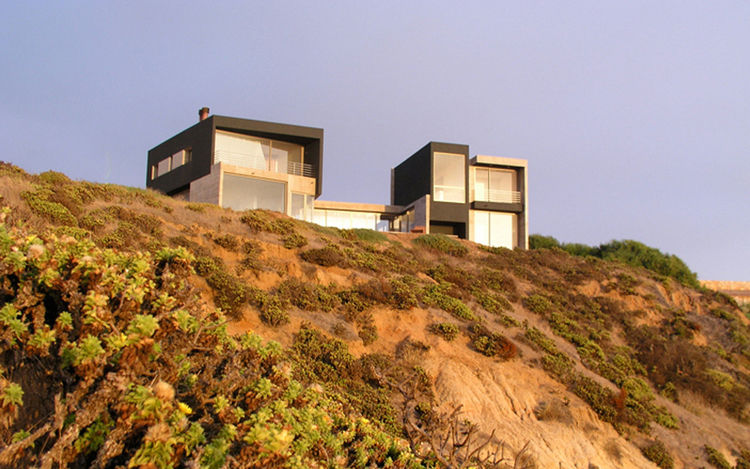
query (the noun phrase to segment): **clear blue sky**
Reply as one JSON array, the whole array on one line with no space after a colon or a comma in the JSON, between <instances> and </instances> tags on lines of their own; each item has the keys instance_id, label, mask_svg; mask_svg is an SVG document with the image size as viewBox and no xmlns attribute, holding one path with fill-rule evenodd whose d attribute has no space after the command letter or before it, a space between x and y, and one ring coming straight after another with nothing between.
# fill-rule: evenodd
<instances>
[{"instance_id":1,"label":"clear blue sky","mask_svg":"<svg viewBox=\"0 0 750 469\"><path fill-rule=\"evenodd\" d=\"M32 172L56 169L74 178L144 187L147 150L197 121L197 109L207 105L217 114L325 128L324 199L381 203L388 202L390 169L430 140L470 144L470 152L529 159L531 232L552 235L563 241L597 244L614 239L635 239L681 257L704 279L750 279L750 1L503 2L487 1L141 2L7 1L0 5L0 158Z\"/></svg>"}]
</instances>

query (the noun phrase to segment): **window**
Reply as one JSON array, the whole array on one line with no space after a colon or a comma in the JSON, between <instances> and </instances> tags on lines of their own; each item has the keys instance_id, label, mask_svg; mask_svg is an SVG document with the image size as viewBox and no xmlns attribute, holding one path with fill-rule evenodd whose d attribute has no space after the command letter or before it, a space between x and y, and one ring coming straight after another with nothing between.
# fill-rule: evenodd
<instances>
[{"instance_id":1,"label":"window","mask_svg":"<svg viewBox=\"0 0 750 469\"><path fill-rule=\"evenodd\" d=\"M308 165L303 165L303 146L292 143L260 138L223 131L217 131L215 145L214 164L221 162L237 166L265 170L281 173L304 174L303 167Z\"/></svg>"},{"instance_id":2,"label":"window","mask_svg":"<svg viewBox=\"0 0 750 469\"><path fill-rule=\"evenodd\" d=\"M157 177L161 176L171 171L171 157L168 157L158 162L157 167Z\"/></svg>"},{"instance_id":3,"label":"window","mask_svg":"<svg viewBox=\"0 0 750 469\"><path fill-rule=\"evenodd\" d=\"M376 230L380 217L378 213L320 209L313 210L313 222L322 226L335 227L342 229L362 228Z\"/></svg>"},{"instance_id":4,"label":"window","mask_svg":"<svg viewBox=\"0 0 750 469\"><path fill-rule=\"evenodd\" d=\"M181 166L190 162L192 158L192 149L184 149L168 157L163 159L151 167L151 181Z\"/></svg>"},{"instance_id":5,"label":"window","mask_svg":"<svg viewBox=\"0 0 750 469\"><path fill-rule=\"evenodd\" d=\"M433 201L444 202L466 203L465 186L465 156L461 154L443 153L435 152L433 158L434 163L433 176Z\"/></svg>"},{"instance_id":6,"label":"window","mask_svg":"<svg viewBox=\"0 0 750 469\"><path fill-rule=\"evenodd\" d=\"M222 206L231 208L235 210L264 209L273 210L278 212L285 213L286 201L285 203L286 185L283 183L224 173L222 187Z\"/></svg>"},{"instance_id":7,"label":"window","mask_svg":"<svg viewBox=\"0 0 750 469\"><path fill-rule=\"evenodd\" d=\"M473 200L480 201L507 203L521 203L520 192L517 192L516 173L512 170L481 168L476 168L474 172L474 189Z\"/></svg>"},{"instance_id":8,"label":"window","mask_svg":"<svg viewBox=\"0 0 750 469\"><path fill-rule=\"evenodd\" d=\"M313 200L313 196L299 193L291 193L291 200L292 204L291 211L291 216L294 218L307 221L312 221Z\"/></svg>"},{"instance_id":9,"label":"window","mask_svg":"<svg viewBox=\"0 0 750 469\"><path fill-rule=\"evenodd\" d=\"M493 247L505 247L511 249L517 246L517 214L507 213L483 211L471 211L472 221L472 240L477 243L487 245Z\"/></svg>"}]
</instances>

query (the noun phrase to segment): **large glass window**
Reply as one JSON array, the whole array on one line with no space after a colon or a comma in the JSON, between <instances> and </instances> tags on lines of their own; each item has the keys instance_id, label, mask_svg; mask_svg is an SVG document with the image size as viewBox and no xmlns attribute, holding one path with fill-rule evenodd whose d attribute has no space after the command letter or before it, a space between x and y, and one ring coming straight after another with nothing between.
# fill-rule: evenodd
<instances>
[{"instance_id":1,"label":"large glass window","mask_svg":"<svg viewBox=\"0 0 750 469\"><path fill-rule=\"evenodd\" d=\"M303 152L303 146L292 143L260 138L223 131L216 131L214 163L222 162L227 164L282 173L302 174Z\"/></svg>"},{"instance_id":2,"label":"large glass window","mask_svg":"<svg viewBox=\"0 0 750 469\"><path fill-rule=\"evenodd\" d=\"M511 249L517 246L517 214L507 213L483 211L472 211L473 224L472 222L473 241L493 247L505 247Z\"/></svg>"},{"instance_id":3,"label":"large glass window","mask_svg":"<svg viewBox=\"0 0 750 469\"><path fill-rule=\"evenodd\" d=\"M343 229L362 228L376 230L380 217L378 213L334 210L318 209L313 210L313 222L319 225Z\"/></svg>"},{"instance_id":4,"label":"large glass window","mask_svg":"<svg viewBox=\"0 0 750 469\"><path fill-rule=\"evenodd\" d=\"M508 203L520 203L520 194L517 190L516 177L515 171L511 170L480 168L476 168L474 172L474 200L481 201Z\"/></svg>"},{"instance_id":5,"label":"large glass window","mask_svg":"<svg viewBox=\"0 0 750 469\"><path fill-rule=\"evenodd\" d=\"M466 203L465 186L465 155L458 154L434 152L434 160L433 181L433 200L441 202Z\"/></svg>"},{"instance_id":6,"label":"large glass window","mask_svg":"<svg viewBox=\"0 0 750 469\"><path fill-rule=\"evenodd\" d=\"M297 193L291 193L291 216L294 218L307 221L312 221L313 213L313 197L309 195Z\"/></svg>"},{"instance_id":7,"label":"large glass window","mask_svg":"<svg viewBox=\"0 0 750 469\"><path fill-rule=\"evenodd\" d=\"M235 210L264 209L273 210L278 212L285 213L285 198L286 188L284 183L275 182L225 173L223 176L222 195L222 206L231 208Z\"/></svg>"}]
</instances>

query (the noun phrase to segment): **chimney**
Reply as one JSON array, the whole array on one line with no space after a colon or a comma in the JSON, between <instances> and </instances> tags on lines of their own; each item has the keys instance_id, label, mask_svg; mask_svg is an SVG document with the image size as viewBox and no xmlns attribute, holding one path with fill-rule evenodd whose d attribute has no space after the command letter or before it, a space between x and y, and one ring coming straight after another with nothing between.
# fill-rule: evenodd
<instances>
[{"instance_id":1,"label":"chimney","mask_svg":"<svg viewBox=\"0 0 750 469\"><path fill-rule=\"evenodd\" d=\"M207 107L202 107L199 111L199 121L203 121L204 120L208 117L209 113L209 108Z\"/></svg>"}]
</instances>

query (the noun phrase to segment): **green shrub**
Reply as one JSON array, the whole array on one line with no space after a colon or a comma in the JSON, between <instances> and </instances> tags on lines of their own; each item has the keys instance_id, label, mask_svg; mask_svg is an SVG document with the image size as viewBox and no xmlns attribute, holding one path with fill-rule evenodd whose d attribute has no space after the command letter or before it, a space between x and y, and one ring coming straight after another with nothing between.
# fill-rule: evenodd
<instances>
[{"instance_id":1,"label":"green shrub","mask_svg":"<svg viewBox=\"0 0 750 469\"><path fill-rule=\"evenodd\" d=\"M31 210L38 215L54 223L69 226L78 226L77 218L63 205L57 202L49 201L50 191L40 190L35 191L26 191L21 193L21 197L24 199Z\"/></svg>"},{"instance_id":2,"label":"green shrub","mask_svg":"<svg viewBox=\"0 0 750 469\"><path fill-rule=\"evenodd\" d=\"M750 469L750 450L743 449L737 457L735 469Z\"/></svg>"},{"instance_id":3,"label":"green shrub","mask_svg":"<svg viewBox=\"0 0 750 469\"><path fill-rule=\"evenodd\" d=\"M336 307L340 301L338 296L333 292L331 287L326 288L316 284L312 284L304 282L296 278L288 278L280 283L277 289L277 295L282 304L287 305L293 305L303 310L310 311L330 311Z\"/></svg>"},{"instance_id":4,"label":"green shrub","mask_svg":"<svg viewBox=\"0 0 750 469\"><path fill-rule=\"evenodd\" d=\"M542 295L538 294L532 294L523 299L523 305L529 310L538 314L544 315L552 310L553 306L552 302L546 297Z\"/></svg>"},{"instance_id":5,"label":"green shrub","mask_svg":"<svg viewBox=\"0 0 750 469\"><path fill-rule=\"evenodd\" d=\"M459 335L460 331L458 325L452 323L445 322L441 323L437 323L433 324L429 327L430 332L439 335L449 342L454 340Z\"/></svg>"},{"instance_id":6,"label":"green shrub","mask_svg":"<svg viewBox=\"0 0 750 469\"><path fill-rule=\"evenodd\" d=\"M225 234L223 235L217 236L213 238L213 242L221 247L230 251L236 251L239 246L239 241L235 235L229 234Z\"/></svg>"},{"instance_id":7,"label":"green shrub","mask_svg":"<svg viewBox=\"0 0 750 469\"><path fill-rule=\"evenodd\" d=\"M559 248L560 244L558 240L551 236L545 236L538 234L533 234L529 236L529 249L544 249Z\"/></svg>"},{"instance_id":8,"label":"green shrub","mask_svg":"<svg viewBox=\"0 0 750 469\"><path fill-rule=\"evenodd\" d=\"M732 467L723 455L723 454L716 449L708 445L704 445L704 449L706 453L708 463L717 468L718 469L732 469Z\"/></svg>"},{"instance_id":9,"label":"green shrub","mask_svg":"<svg viewBox=\"0 0 750 469\"><path fill-rule=\"evenodd\" d=\"M416 288L414 277L403 276L401 277L391 279L389 283L390 289L388 297L389 303L398 309L405 310L417 306L418 302L415 292Z\"/></svg>"},{"instance_id":10,"label":"green shrub","mask_svg":"<svg viewBox=\"0 0 750 469\"><path fill-rule=\"evenodd\" d=\"M674 466L674 462L672 457L669 453L665 446L659 439L653 441L641 449L641 451L646 458L653 462L659 467L663 469L672 469Z\"/></svg>"},{"instance_id":11,"label":"green shrub","mask_svg":"<svg viewBox=\"0 0 750 469\"><path fill-rule=\"evenodd\" d=\"M353 240L356 239L367 242L372 243L378 243L382 242L387 241L387 237L384 233L369 229L355 228L353 229L341 230L341 236L347 239Z\"/></svg>"},{"instance_id":12,"label":"green shrub","mask_svg":"<svg viewBox=\"0 0 750 469\"><path fill-rule=\"evenodd\" d=\"M194 267L197 274L205 278L206 282L213 289L215 305L230 315L237 319L241 309L248 301L250 297L250 290L240 280L226 271L226 268L221 259L205 256L200 256L196 258Z\"/></svg>"},{"instance_id":13,"label":"green shrub","mask_svg":"<svg viewBox=\"0 0 750 469\"><path fill-rule=\"evenodd\" d=\"M426 286L421 292L421 298L424 303L431 306L435 306L447 312L460 319L471 321L478 320L473 312L462 302L458 299L451 296L445 293L447 289L446 285L433 285Z\"/></svg>"},{"instance_id":14,"label":"green shrub","mask_svg":"<svg viewBox=\"0 0 750 469\"><path fill-rule=\"evenodd\" d=\"M613 395L611 391L590 378L582 375L576 375L571 384L572 391L589 405L604 421L614 423L617 416L617 411L613 404Z\"/></svg>"},{"instance_id":15,"label":"green shrub","mask_svg":"<svg viewBox=\"0 0 750 469\"><path fill-rule=\"evenodd\" d=\"M494 333L477 323L468 328L472 338L472 345L477 351L488 357L499 357L503 359L511 359L517 356L517 348L515 344L504 336L500 334Z\"/></svg>"},{"instance_id":16,"label":"green shrub","mask_svg":"<svg viewBox=\"0 0 750 469\"><path fill-rule=\"evenodd\" d=\"M358 335L362 341L364 345L369 345L373 343L377 340L378 336L377 329L370 315L367 321L364 321L363 325L361 325L358 331Z\"/></svg>"},{"instance_id":17,"label":"green shrub","mask_svg":"<svg viewBox=\"0 0 750 469\"><path fill-rule=\"evenodd\" d=\"M477 301L487 312L500 316L504 316L502 312L511 310L512 306L508 300L501 295L493 293L486 293L475 289L473 293Z\"/></svg>"},{"instance_id":18,"label":"green shrub","mask_svg":"<svg viewBox=\"0 0 750 469\"><path fill-rule=\"evenodd\" d=\"M286 249L291 249L300 248L308 244L307 238L295 232L289 234L282 239L283 244Z\"/></svg>"},{"instance_id":19,"label":"green shrub","mask_svg":"<svg viewBox=\"0 0 750 469\"><path fill-rule=\"evenodd\" d=\"M468 252L468 248L458 241L445 235L439 234L427 234L417 237L413 242L417 245L432 249L443 253L458 257L465 256Z\"/></svg>"},{"instance_id":20,"label":"green shrub","mask_svg":"<svg viewBox=\"0 0 750 469\"><path fill-rule=\"evenodd\" d=\"M334 266L347 267L347 262L340 248L335 245L328 245L322 248L314 248L300 253L300 257L304 260L308 262L326 267Z\"/></svg>"}]
</instances>

